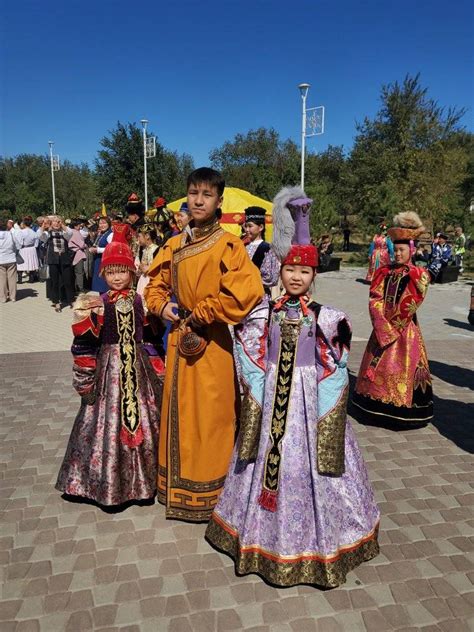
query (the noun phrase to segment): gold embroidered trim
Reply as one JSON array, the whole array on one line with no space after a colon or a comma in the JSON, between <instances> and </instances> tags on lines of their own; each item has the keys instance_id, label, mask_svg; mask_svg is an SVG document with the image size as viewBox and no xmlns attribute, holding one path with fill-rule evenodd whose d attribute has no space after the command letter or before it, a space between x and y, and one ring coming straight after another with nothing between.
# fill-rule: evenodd
<instances>
[{"instance_id":1,"label":"gold embroidered trim","mask_svg":"<svg viewBox=\"0 0 474 632\"><path fill-rule=\"evenodd\" d=\"M375 557L379 553L378 536L379 524L368 534L357 542L340 548L335 554L329 556L314 552L306 552L298 556L294 556L292 560L264 550L255 545L251 547L241 547L238 535L232 528L228 531L214 512L206 531L206 537L213 546L229 555L235 561L236 574L243 575L253 573L259 574L269 582L276 585L286 587L302 584L314 584L327 587L336 587L345 582L347 574L362 563Z\"/></svg>"},{"instance_id":2,"label":"gold embroidered trim","mask_svg":"<svg viewBox=\"0 0 474 632\"><path fill-rule=\"evenodd\" d=\"M181 248L176 249L173 253L173 264L175 265L185 259L196 255L206 251L212 247L225 233L225 232L218 224L213 227L213 231L208 235L201 239L182 246Z\"/></svg>"},{"instance_id":3,"label":"gold embroidered trim","mask_svg":"<svg viewBox=\"0 0 474 632\"><path fill-rule=\"evenodd\" d=\"M317 429L317 469L319 474L324 474L340 476L345 472L345 440L346 420L347 402L350 388L346 386L336 406L318 422Z\"/></svg>"},{"instance_id":4,"label":"gold embroidered trim","mask_svg":"<svg viewBox=\"0 0 474 632\"><path fill-rule=\"evenodd\" d=\"M245 461L255 460L257 456L261 425L262 411L261 407L248 392L243 398L240 419L240 427L239 444L238 459Z\"/></svg>"},{"instance_id":5,"label":"gold embroidered trim","mask_svg":"<svg viewBox=\"0 0 474 632\"><path fill-rule=\"evenodd\" d=\"M136 358L136 346L134 341L135 327L134 301L135 295L135 291L131 289L127 297L120 297L115 304L115 310L117 326L119 337L120 365L121 417L121 423L131 435L135 434L140 425L139 407L136 395L138 386L137 381Z\"/></svg>"},{"instance_id":6,"label":"gold embroidered trim","mask_svg":"<svg viewBox=\"0 0 474 632\"><path fill-rule=\"evenodd\" d=\"M296 355L296 348L301 326L301 321L284 320L281 324L281 335L276 382L270 430L270 439L272 444L267 452L264 471L263 489L274 493L278 491L279 476L281 461L280 445L286 432L286 427Z\"/></svg>"}]
</instances>

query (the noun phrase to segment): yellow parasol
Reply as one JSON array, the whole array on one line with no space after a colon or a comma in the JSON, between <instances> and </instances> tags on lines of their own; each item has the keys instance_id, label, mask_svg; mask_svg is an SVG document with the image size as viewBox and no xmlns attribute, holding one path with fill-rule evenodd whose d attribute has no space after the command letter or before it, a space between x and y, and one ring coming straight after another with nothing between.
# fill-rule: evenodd
<instances>
[{"instance_id":1,"label":"yellow parasol","mask_svg":"<svg viewBox=\"0 0 474 632\"><path fill-rule=\"evenodd\" d=\"M222 227L226 230L238 236L241 234L241 225L245 220L244 210L250 206L260 206L266 210L266 228L265 237L266 241L271 241L273 233L272 214L272 203L267 201L244 190L234 187L226 187L224 193L224 198L222 206L222 217L220 221ZM186 201L186 196L167 204L167 208L174 212L178 211L182 203Z\"/></svg>"}]
</instances>

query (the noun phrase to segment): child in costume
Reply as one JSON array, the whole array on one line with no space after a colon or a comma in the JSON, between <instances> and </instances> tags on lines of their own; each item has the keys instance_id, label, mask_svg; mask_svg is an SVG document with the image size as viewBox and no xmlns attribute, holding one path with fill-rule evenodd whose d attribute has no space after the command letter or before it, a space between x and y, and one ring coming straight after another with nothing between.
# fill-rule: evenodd
<instances>
[{"instance_id":1,"label":"child in costume","mask_svg":"<svg viewBox=\"0 0 474 632\"><path fill-rule=\"evenodd\" d=\"M360 368L352 402L363 411L366 419L391 421L404 425L426 423L433 418L433 402L431 378L426 351L417 319L416 312L424 300L431 278L429 269L413 265L412 258L416 250L415 241L425 230L418 215L413 212L403 212L394 217L394 227L387 232L395 244L395 260L393 264L381 267L376 273L370 287L369 308L373 329Z\"/></svg>"},{"instance_id":2,"label":"child in costume","mask_svg":"<svg viewBox=\"0 0 474 632\"><path fill-rule=\"evenodd\" d=\"M163 361L155 348L144 340L148 329L142 298L131 288L135 270L134 260L130 248L122 242L113 242L104 249L100 273L110 289L100 296L93 294L81 295L75 304L73 325L74 341L71 349L74 357L73 384L82 399L82 404L73 426L66 452L55 487L66 494L88 498L102 505L119 505L128 501L150 499L156 494L159 415L162 393Z\"/></svg>"},{"instance_id":3,"label":"child in costume","mask_svg":"<svg viewBox=\"0 0 474 632\"><path fill-rule=\"evenodd\" d=\"M157 242L158 238L155 226L152 222L145 222L138 230L137 234L139 247L139 252L136 257L135 262L139 276L137 284L137 293L143 297L145 288L149 281L148 271L159 249Z\"/></svg>"},{"instance_id":4,"label":"child in costume","mask_svg":"<svg viewBox=\"0 0 474 632\"><path fill-rule=\"evenodd\" d=\"M374 236L369 249L369 265L366 277L366 281L371 282L376 271L382 266L389 265L393 258L393 244L389 236L387 236L387 226L382 223L379 227L379 232Z\"/></svg>"},{"instance_id":5,"label":"child in costume","mask_svg":"<svg viewBox=\"0 0 474 632\"><path fill-rule=\"evenodd\" d=\"M311 300L310 291L318 262L316 248L309 243L309 209L311 201L298 186L279 192L273 212L275 231L273 246L282 262L281 277L286 292L270 309L269 327L266 339L262 414L241 418L240 432L224 488L207 528L206 537L211 544L233 557L237 574L257 573L270 583L284 587L307 583L333 588L344 582L349 571L378 554L377 532L380 518L363 460L353 431L345 415L349 384L347 367L351 330L346 314L336 309L319 305Z\"/></svg>"}]
</instances>

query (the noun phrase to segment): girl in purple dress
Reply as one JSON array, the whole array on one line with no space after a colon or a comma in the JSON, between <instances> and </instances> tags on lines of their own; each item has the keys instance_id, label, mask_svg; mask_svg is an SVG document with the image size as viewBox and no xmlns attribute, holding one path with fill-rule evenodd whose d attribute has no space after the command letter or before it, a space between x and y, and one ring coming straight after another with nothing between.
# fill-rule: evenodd
<instances>
[{"instance_id":1,"label":"girl in purple dress","mask_svg":"<svg viewBox=\"0 0 474 632\"><path fill-rule=\"evenodd\" d=\"M148 329L142 299L131 287L135 269L134 260L128 244L113 242L105 248L101 264L101 272L110 290L100 296L93 294L81 295L75 305L73 326L74 340L72 351L74 358L73 385L83 400L74 424L64 458L55 487L66 494L88 498L102 505L119 505L128 501L151 499L156 493L159 414L161 407L163 361L156 349L145 341Z\"/></svg>"},{"instance_id":2,"label":"girl in purple dress","mask_svg":"<svg viewBox=\"0 0 474 632\"><path fill-rule=\"evenodd\" d=\"M346 409L349 386L347 367L351 330L347 316L341 311L312 302L309 294L318 262L316 248L309 243L309 200L300 188L281 191L275 202L274 213L276 233L273 246L282 261L281 279L286 292L270 309L266 345L261 418L254 415L241 420L240 434L223 491L209 523L206 534L208 541L234 559L237 574L257 573L270 583L284 587L307 583L333 588L344 583L348 572L363 562L377 556L379 549L377 539L379 515L365 465L352 428L347 420ZM285 245L285 237L296 232L294 243Z\"/></svg>"}]
</instances>

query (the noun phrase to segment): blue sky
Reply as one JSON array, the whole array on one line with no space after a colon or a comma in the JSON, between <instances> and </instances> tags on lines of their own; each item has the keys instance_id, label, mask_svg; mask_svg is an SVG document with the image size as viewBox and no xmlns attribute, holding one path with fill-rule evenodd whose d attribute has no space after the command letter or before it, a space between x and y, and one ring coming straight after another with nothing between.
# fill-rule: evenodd
<instances>
[{"instance_id":1,"label":"blue sky","mask_svg":"<svg viewBox=\"0 0 474 632\"><path fill-rule=\"evenodd\" d=\"M307 142L310 150L322 151L329 144L352 147L356 121L376 114L381 85L421 72L421 82L440 105L470 108L463 123L473 131L472 3L465 0L371 0L363 1L335 0L238 0L156 0L152 1L70 0L4 0L0 4L0 116L0 155L12 156L22 153L47 153L49 139L55 140L55 152L72 161L93 163L101 138L120 121L125 123L149 118L150 128L166 148L192 154L197 167L208 163L209 151L238 134L261 126L274 127L283 139L291 138L299 143L301 102L297 86L301 81L311 83L307 106L326 105L326 133Z\"/></svg>"}]
</instances>

